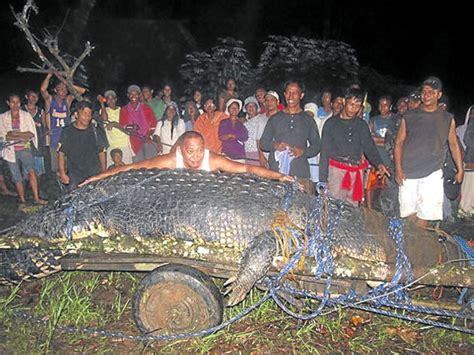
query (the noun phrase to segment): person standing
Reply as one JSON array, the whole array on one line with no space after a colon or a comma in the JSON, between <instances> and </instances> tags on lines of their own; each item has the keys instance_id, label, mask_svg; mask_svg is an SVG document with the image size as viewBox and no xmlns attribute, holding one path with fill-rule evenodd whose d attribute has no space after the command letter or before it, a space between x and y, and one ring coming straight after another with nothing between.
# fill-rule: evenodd
<instances>
[{"instance_id":1,"label":"person standing","mask_svg":"<svg viewBox=\"0 0 474 355\"><path fill-rule=\"evenodd\" d=\"M224 112L216 111L216 107L214 103L213 99L206 99L204 107L205 113L199 116L195 123L194 127L194 131L200 133L204 139L206 149L212 152L219 154L221 153L222 145L221 141L219 140L219 136L218 132L220 123L226 117Z\"/></svg>"},{"instance_id":2,"label":"person standing","mask_svg":"<svg viewBox=\"0 0 474 355\"><path fill-rule=\"evenodd\" d=\"M310 179L310 171L307 159L318 154L320 146L320 138L316 124L313 119L308 114L304 112L301 106L301 101L304 96L304 89L303 84L295 80L286 82L284 89L284 94L287 104L285 109L275 114L267 124L260 140L260 145L263 151L269 152L269 163L270 169L281 172L285 174L297 177L304 186L305 190L310 193L314 192L314 186Z\"/></svg>"},{"instance_id":3,"label":"person standing","mask_svg":"<svg viewBox=\"0 0 474 355\"><path fill-rule=\"evenodd\" d=\"M75 188L79 184L90 177L106 170L106 155L107 141L104 132L96 127L91 123L93 110L90 102L86 101L82 101L76 104L75 121L63 129L58 144L58 167L60 180L64 185L68 185L69 189Z\"/></svg>"},{"instance_id":4,"label":"person standing","mask_svg":"<svg viewBox=\"0 0 474 355\"><path fill-rule=\"evenodd\" d=\"M259 150L257 144L257 127L259 123L258 116L258 112L260 111L259 104L257 100L254 96L250 96L245 99L244 104L244 112L246 112L246 121L244 125L248 132L248 138L245 144L245 154L246 164L260 166L259 154Z\"/></svg>"},{"instance_id":5,"label":"person standing","mask_svg":"<svg viewBox=\"0 0 474 355\"><path fill-rule=\"evenodd\" d=\"M114 90L108 90L104 93L103 100L101 96L99 101L101 106L99 113L102 120L105 121L105 130L109 146L107 150L106 156L111 158L111 151L115 149L120 149L122 153L122 159L125 164L131 164L133 161L133 152L130 145L130 141L129 137L120 126L119 119L120 121L120 112L121 108L117 105L117 96ZM112 159L107 159L107 167L113 164Z\"/></svg>"},{"instance_id":6,"label":"person standing","mask_svg":"<svg viewBox=\"0 0 474 355\"><path fill-rule=\"evenodd\" d=\"M226 112L227 118L221 121L218 132L219 138L222 143L222 152L229 158L238 162L245 163L245 143L248 139L248 132L243 123L239 120L238 115L240 113L242 105L242 101L235 99L230 99L227 103Z\"/></svg>"},{"instance_id":7,"label":"person standing","mask_svg":"<svg viewBox=\"0 0 474 355\"><path fill-rule=\"evenodd\" d=\"M421 227L427 227L428 221L443 220L443 202L444 194L442 169L449 146L457 171L454 179L456 183L462 183L464 173L461 154L456 135L454 118L451 114L438 108L438 102L442 95L442 84L440 79L432 76L423 81L421 93L421 104L419 108L406 112L401 121L396 140L394 155L396 174L395 178L399 186L400 217L410 217Z\"/></svg>"},{"instance_id":8,"label":"person standing","mask_svg":"<svg viewBox=\"0 0 474 355\"><path fill-rule=\"evenodd\" d=\"M219 111L223 112L227 106L227 102L231 99L236 99L240 98L236 90L237 86L235 79L231 78L229 78L226 83L226 89L222 91L219 95L218 100L218 107Z\"/></svg>"},{"instance_id":9,"label":"person standing","mask_svg":"<svg viewBox=\"0 0 474 355\"><path fill-rule=\"evenodd\" d=\"M168 154L178 139L186 130L185 123L179 116L177 104L174 102L172 102L166 105L165 113L162 118L157 124L156 128L153 135L158 148L157 149L159 154Z\"/></svg>"},{"instance_id":10,"label":"person standing","mask_svg":"<svg viewBox=\"0 0 474 355\"><path fill-rule=\"evenodd\" d=\"M388 174L388 170L383 164L366 123L357 116L361 109L363 103L364 93L359 89L349 89L345 95L343 109L340 114L332 117L325 123L322 136L319 177L321 182L327 182L330 194L336 198L344 200L354 207L358 206L363 198L363 173L368 165L367 158L373 166L377 167L379 175Z\"/></svg>"},{"instance_id":11,"label":"person standing","mask_svg":"<svg viewBox=\"0 0 474 355\"><path fill-rule=\"evenodd\" d=\"M59 75L56 75L60 81L54 88L54 95L50 95L48 91L49 84L52 77L56 73L49 72L43 82L40 89L43 98L45 103L45 110L48 115L45 121L48 135L51 159L51 170L58 173L57 148L62 129L70 123L70 111L71 105L74 99L74 96L68 93L68 90L63 78ZM76 86L74 87L80 95L85 93L86 89Z\"/></svg>"},{"instance_id":12,"label":"person standing","mask_svg":"<svg viewBox=\"0 0 474 355\"><path fill-rule=\"evenodd\" d=\"M156 97L153 97L154 91L151 87L150 85L144 85L142 88L142 94L143 102L149 106L153 110L155 117L157 121L160 120L164 113L165 108L165 104L163 100Z\"/></svg>"},{"instance_id":13,"label":"person standing","mask_svg":"<svg viewBox=\"0 0 474 355\"><path fill-rule=\"evenodd\" d=\"M27 102L22 107L23 110L30 113L35 123L36 128L36 132L38 139L38 147L31 146L35 164L36 173L40 176L45 173L45 167L44 158L46 153L45 124L45 114L44 109L38 106L39 94L33 90L27 90L25 96Z\"/></svg>"},{"instance_id":14,"label":"person standing","mask_svg":"<svg viewBox=\"0 0 474 355\"><path fill-rule=\"evenodd\" d=\"M127 90L129 101L127 105L121 108L120 113L119 122L121 128L132 128L134 132L129 137L132 150L134 155L132 159L135 162L151 158L157 155L157 148L153 143L151 137L156 127L156 119L152 109L147 105L140 102L141 88L136 85L130 85Z\"/></svg>"},{"instance_id":15,"label":"person standing","mask_svg":"<svg viewBox=\"0 0 474 355\"><path fill-rule=\"evenodd\" d=\"M21 110L21 101L19 95L15 94L11 94L7 102L9 107L8 111L0 115L0 137L5 141L15 142L13 144L6 147L2 150L3 157L7 162L21 203L26 203L21 167L27 173L32 191L35 203L43 205L47 203L39 197L39 187L37 175L34 168L34 161L31 146L32 143L34 147L38 147L38 140L35 123L30 113Z\"/></svg>"}]
</instances>

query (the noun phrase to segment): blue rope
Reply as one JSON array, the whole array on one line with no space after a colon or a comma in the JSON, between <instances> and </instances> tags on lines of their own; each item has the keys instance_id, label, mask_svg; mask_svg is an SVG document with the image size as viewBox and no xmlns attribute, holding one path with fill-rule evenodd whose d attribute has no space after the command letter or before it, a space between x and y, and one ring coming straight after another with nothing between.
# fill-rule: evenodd
<instances>
[{"instance_id":1,"label":"blue rope","mask_svg":"<svg viewBox=\"0 0 474 355\"><path fill-rule=\"evenodd\" d=\"M179 340L189 338L206 336L223 329L242 318L270 299L274 301L284 312L300 320L309 320L321 315L324 308L329 307L335 309L339 306L349 307L409 321L413 321L451 330L474 334L474 330L441 322L387 310L380 307L388 307L402 311L415 312L440 316L460 318L473 318L462 312L458 312L411 305L409 296L401 282L409 283L413 281L413 273L411 265L405 251L405 241L403 233L404 222L399 219L390 219L388 228L389 233L396 243L396 269L392 280L372 290L367 295L358 295L352 290L344 295L330 298L330 290L334 268L334 262L331 251L333 241L332 237L340 216L339 208L335 213L329 213L328 202L328 191L326 185L316 185L320 192L310 213L309 220L315 222L312 232L307 224L305 231L308 237L307 256L314 258L315 266L314 279L326 278L325 287L322 297L310 291L296 289L282 280L295 267L302 256L305 246L304 235L295 229L288 227L296 243L294 252L289 261L280 271L277 276L264 278L263 282L268 288L268 293L253 305L220 325L194 333L167 335L147 335L135 336L119 332L110 332L105 330L94 328L85 329L67 326L58 326L58 330L75 333L80 332L88 334L133 340L148 341ZM320 301L319 307L311 312L305 314L293 312L280 298L281 292L311 300ZM287 190L282 202L282 207L285 211L289 209L293 195L298 187L296 180ZM39 323L47 324L46 320L36 318L23 312L15 311L16 316ZM474 259L473 252L460 237L455 238L469 257ZM82 209L67 211L68 217L67 224L72 226L75 215ZM87 207L115 198L115 194L92 204ZM325 219L321 217L327 217L327 225L322 225L318 222ZM139 186L146 181L157 176L147 178L134 186ZM462 245L466 245L470 249L465 249Z\"/></svg>"}]
</instances>

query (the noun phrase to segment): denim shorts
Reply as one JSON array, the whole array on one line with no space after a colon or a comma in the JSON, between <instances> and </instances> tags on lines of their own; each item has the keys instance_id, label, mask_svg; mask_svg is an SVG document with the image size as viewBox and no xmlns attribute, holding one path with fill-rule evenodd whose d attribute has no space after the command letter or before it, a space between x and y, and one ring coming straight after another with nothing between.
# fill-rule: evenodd
<instances>
[{"instance_id":1,"label":"denim shorts","mask_svg":"<svg viewBox=\"0 0 474 355\"><path fill-rule=\"evenodd\" d=\"M21 162L22 169L25 173L29 173L32 170L34 170L34 161L31 149L24 149L19 151L15 151L16 163L8 162L8 165L12 175L13 183L17 183L22 181L22 176L20 168L20 164Z\"/></svg>"}]
</instances>

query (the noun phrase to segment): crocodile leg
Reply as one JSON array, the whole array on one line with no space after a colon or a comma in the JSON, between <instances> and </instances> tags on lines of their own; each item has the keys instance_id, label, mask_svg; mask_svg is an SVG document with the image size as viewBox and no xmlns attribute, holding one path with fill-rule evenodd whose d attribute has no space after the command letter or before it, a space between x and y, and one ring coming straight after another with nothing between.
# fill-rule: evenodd
<instances>
[{"instance_id":1,"label":"crocodile leg","mask_svg":"<svg viewBox=\"0 0 474 355\"><path fill-rule=\"evenodd\" d=\"M231 277L225 284L227 287L224 294L230 294L227 304L229 306L235 305L242 301L258 280L259 281L267 273L272 263L276 250L276 241L272 231L267 231L253 238L242 255L239 271L235 277Z\"/></svg>"}]
</instances>

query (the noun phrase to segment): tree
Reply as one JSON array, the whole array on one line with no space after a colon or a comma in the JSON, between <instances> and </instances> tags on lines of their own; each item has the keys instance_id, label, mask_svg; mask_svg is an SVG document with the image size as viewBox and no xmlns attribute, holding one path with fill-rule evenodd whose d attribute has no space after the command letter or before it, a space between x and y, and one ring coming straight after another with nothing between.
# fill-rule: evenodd
<instances>
[{"instance_id":1,"label":"tree","mask_svg":"<svg viewBox=\"0 0 474 355\"><path fill-rule=\"evenodd\" d=\"M328 86L335 87L346 86L357 77L359 66L354 49L346 43L333 40L319 40L300 37L269 36L269 40L264 43L264 48L257 67L257 77L263 84L274 87L291 78L302 80L313 89L318 90Z\"/></svg>"},{"instance_id":2,"label":"tree","mask_svg":"<svg viewBox=\"0 0 474 355\"><path fill-rule=\"evenodd\" d=\"M40 60L42 64L32 63L35 68L25 67L17 67L18 71L23 72L44 73L53 72L61 81L65 82L69 90L78 100L82 100L82 96L77 91L74 85L75 79L83 86L87 83L87 78L84 67L82 63L87 56L89 56L94 47L88 42L85 43L85 47L82 53L76 57L61 51L59 46L58 39L59 34L63 26L54 34L43 28L42 38L31 32L29 22L32 11L37 15L40 11L33 0L27 0L21 12L15 12L14 8L10 6L12 12L15 19L14 25L20 29L25 35L28 42Z\"/></svg>"},{"instance_id":3,"label":"tree","mask_svg":"<svg viewBox=\"0 0 474 355\"><path fill-rule=\"evenodd\" d=\"M247 56L247 50L243 47L244 42L229 37L227 38L218 38L219 44L207 51L197 51L190 54L186 55L186 62L181 67L179 71L182 78L186 85L185 93L190 94L194 88L200 88L207 97L216 97L221 90L225 87L226 81L230 78L234 78L237 82L239 93L246 93L253 83L254 75L254 71Z\"/></svg>"}]
</instances>

